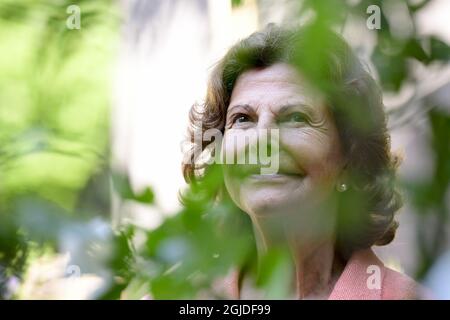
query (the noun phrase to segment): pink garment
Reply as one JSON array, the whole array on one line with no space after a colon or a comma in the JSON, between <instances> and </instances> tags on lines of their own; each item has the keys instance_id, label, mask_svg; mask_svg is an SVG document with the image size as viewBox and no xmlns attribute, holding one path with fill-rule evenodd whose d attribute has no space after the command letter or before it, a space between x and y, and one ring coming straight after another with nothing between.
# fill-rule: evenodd
<instances>
[{"instance_id":1,"label":"pink garment","mask_svg":"<svg viewBox=\"0 0 450 320\"><path fill-rule=\"evenodd\" d=\"M329 300L394 300L415 299L419 298L420 287L414 280L407 276L384 266L383 262L381 262L372 250L368 249L355 252L348 262L331 293ZM373 270L379 267L381 281L379 289L374 287L370 289L367 283L369 278L374 275Z\"/></svg>"},{"instance_id":2,"label":"pink garment","mask_svg":"<svg viewBox=\"0 0 450 320\"><path fill-rule=\"evenodd\" d=\"M329 297L329 300L395 300L418 299L428 296L424 291L414 280L407 276L384 266L383 262L381 262L371 249L366 249L354 253L347 263L341 275L335 285ZM228 296L232 299L239 299L238 272L233 272L230 276L226 278L224 283ZM373 270L377 269L376 273L380 276L379 288L373 286L375 284L369 280L368 286L368 278L374 275Z\"/></svg>"}]
</instances>

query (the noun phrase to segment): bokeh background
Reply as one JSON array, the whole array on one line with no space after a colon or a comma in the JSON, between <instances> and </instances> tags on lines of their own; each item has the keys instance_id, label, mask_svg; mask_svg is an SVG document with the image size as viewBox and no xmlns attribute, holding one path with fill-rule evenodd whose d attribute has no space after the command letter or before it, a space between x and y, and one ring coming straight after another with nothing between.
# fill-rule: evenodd
<instances>
[{"instance_id":1,"label":"bokeh background","mask_svg":"<svg viewBox=\"0 0 450 320\"><path fill-rule=\"evenodd\" d=\"M116 299L196 297L230 266L251 251L245 239L214 233L215 218L202 223L198 214L208 203L182 206L178 199L179 191L186 189L181 173L181 143L185 135L189 107L204 98L207 76L212 67L233 43L270 23L293 25L314 21L319 25L331 27L345 37L382 86L392 139L392 149L404 158L399 173L399 182L404 193L405 203L398 216L400 227L393 244L374 249L388 266L405 273L432 288L436 298L450 299L450 187L450 21L450 2L445 0L327 1L295 0L133 0L126 1L0 0L0 297L4 299ZM274 292L273 298L284 297L280 279L284 267L282 256L271 255L267 275L259 283ZM380 29L370 29L366 22L373 13L366 11L371 4L380 7ZM72 17L71 4L79 7L79 28L69 28L67 21ZM215 208L211 215L226 215L227 208ZM320 35L312 45L320 45Z\"/></svg>"}]
</instances>

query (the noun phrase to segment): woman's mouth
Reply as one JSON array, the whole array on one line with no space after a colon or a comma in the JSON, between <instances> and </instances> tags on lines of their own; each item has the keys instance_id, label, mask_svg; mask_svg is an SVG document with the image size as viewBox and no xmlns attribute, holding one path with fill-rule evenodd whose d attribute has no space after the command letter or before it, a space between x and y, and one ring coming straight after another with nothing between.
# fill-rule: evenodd
<instances>
[{"instance_id":1,"label":"woman's mouth","mask_svg":"<svg viewBox=\"0 0 450 320\"><path fill-rule=\"evenodd\" d=\"M272 183L281 182L279 183L288 181L286 180L296 179L300 179L304 177L304 175L296 174L280 173L277 173L273 174L252 174L248 176L249 179L256 182L274 182Z\"/></svg>"}]
</instances>

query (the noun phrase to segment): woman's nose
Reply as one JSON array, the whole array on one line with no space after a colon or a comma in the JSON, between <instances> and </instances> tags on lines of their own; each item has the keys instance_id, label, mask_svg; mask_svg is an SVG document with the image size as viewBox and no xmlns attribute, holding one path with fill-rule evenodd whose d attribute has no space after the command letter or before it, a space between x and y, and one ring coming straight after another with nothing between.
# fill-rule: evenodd
<instances>
[{"instance_id":1,"label":"woman's nose","mask_svg":"<svg viewBox=\"0 0 450 320\"><path fill-rule=\"evenodd\" d=\"M274 116L271 112L266 112L268 113L264 113L259 116L257 126L258 129L274 129L278 128L276 120Z\"/></svg>"},{"instance_id":2,"label":"woman's nose","mask_svg":"<svg viewBox=\"0 0 450 320\"><path fill-rule=\"evenodd\" d=\"M279 130L275 115L271 112L269 112L260 115L257 126L258 132L258 152L259 156L269 157L269 158L278 153L279 147Z\"/></svg>"}]
</instances>

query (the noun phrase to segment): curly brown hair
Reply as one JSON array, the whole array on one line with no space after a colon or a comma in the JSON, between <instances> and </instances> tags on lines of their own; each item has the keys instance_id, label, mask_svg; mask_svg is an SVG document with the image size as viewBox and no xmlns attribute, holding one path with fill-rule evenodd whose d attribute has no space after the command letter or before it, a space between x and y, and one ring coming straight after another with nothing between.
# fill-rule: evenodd
<instances>
[{"instance_id":1,"label":"curly brown hair","mask_svg":"<svg viewBox=\"0 0 450 320\"><path fill-rule=\"evenodd\" d=\"M192 184L202 180L202 171L209 166L199 163L198 154L205 149L210 142L204 141L200 144L195 144L194 135L212 128L219 129L223 134L226 115L232 91L238 77L249 69L267 67L279 62L288 63L299 71L325 95L327 104L334 118L347 162L346 168L350 187L346 192L340 194L338 224L338 246L341 252L346 255L357 249L367 248L373 245L386 245L393 240L398 224L394 218L394 213L402 206L401 198L395 184L395 177L398 159L390 153L390 137L387 128L381 90L373 78L356 56L345 40L331 30L319 29L310 26L294 29L287 29L271 24L262 31L254 33L247 38L234 45L214 68L210 75L205 102L191 108L189 118L190 125L188 130L191 147L184 156L190 161L185 161L182 167L185 180ZM200 122L202 127L195 127Z\"/></svg>"}]
</instances>

